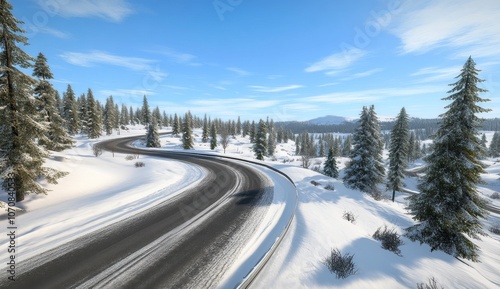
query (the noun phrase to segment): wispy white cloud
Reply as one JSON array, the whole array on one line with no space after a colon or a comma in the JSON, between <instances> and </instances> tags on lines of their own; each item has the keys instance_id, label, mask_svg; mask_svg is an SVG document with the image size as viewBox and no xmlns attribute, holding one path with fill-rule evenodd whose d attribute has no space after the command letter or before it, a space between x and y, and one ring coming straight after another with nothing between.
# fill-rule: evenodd
<instances>
[{"instance_id":1,"label":"wispy white cloud","mask_svg":"<svg viewBox=\"0 0 500 289\"><path fill-rule=\"evenodd\" d=\"M352 47L353 48L346 48L341 52L335 53L326 57L321 60L314 63L305 69L306 72L314 72L327 70L327 73L334 73L337 71L347 68L367 54L364 50Z\"/></svg>"},{"instance_id":2,"label":"wispy white cloud","mask_svg":"<svg viewBox=\"0 0 500 289\"><path fill-rule=\"evenodd\" d=\"M247 71L240 68L234 67L230 67L226 68L226 69L235 73L239 76L247 76L251 75L251 73Z\"/></svg>"},{"instance_id":3,"label":"wispy white cloud","mask_svg":"<svg viewBox=\"0 0 500 289\"><path fill-rule=\"evenodd\" d=\"M318 86L318 87L322 87L333 86L339 84L339 82L329 82L331 83L327 83L319 85Z\"/></svg>"},{"instance_id":4,"label":"wispy white cloud","mask_svg":"<svg viewBox=\"0 0 500 289\"><path fill-rule=\"evenodd\" d=\"M370 76L383 70L382 68L378 68L374 69L358 73L350 74L352 75L343 78L340 80L349 80L361 78Z\"/></svg>"},{"instance_id":5,"label":"wispy white cloud","mask_svg":"<svg viewBox=\"0 0 500 289\"><path fill-rule=\"evenodd\" d=\"M500 54L500 31L498 27L498 19L500 19L500 1L482 0L471 1L467 0L425 0L423 1L404 1L401 7L400 13L394 15L394 19L389 27L389 31L399 37L402 43L401 48L402 53L423 53L440 48L450 48L454 49L453 55L457 57L466 57L470 55L474 57L493 56Z\"/></svg>"},{"instance_id":6,"label":"wispy white cloud","mask_svg":"<svg viewBox=\"0 0 500 289\"><path fill-rule=\"evenodd\" d=\"M442 81L446 80L451 83L455 77L459 74L462 67L458 66L454 66L445 68L433 67L428 67L422 68L411 74L411 76L422 77L419 81L422 82L427 82Z\"/></svg>"},{"instance_id":7,"label":"wispy white cloud","mask_svg":"<svg viewBox=\"0 0 500 289\"><path fill-rule=\"evenodd\" d=\"M281 92L296 89L304 87L301 85L293 84L295 85L291 85L278 87L256 86L247 86L251 89L257 92L267 92L265 93Z\"/></svg>"},{"instance_id":8,"label":"wispy white cloud","mask_svg":"<svg viewBox=\"0 0 500 289\"><path fill-rule=\"evenodd\" d=\"M147 52L161 55L167 57L168 59L177 63L184 64L192 66L201 66L202 64L196 61L196 56L188 53L182 52L180 52L168 47L160 47L150 50L146 50Z\"/></svg>"},{"instance_id":9,"label":"wispy white cloud","mask_svg":"<svg viewBox=\"0 0 500 289\"><path fill-rule=\"evenodd\" d=\"M126 0L54 0L48 1L38 0L39 5L46 11L60 15L64 17L96 17L115 22L120 22L127 16L133 13L131 6Z\"/></svg>"},{"instance_id":10,"label":"wispy white cloud","mask_svg":"<svg viewBox=\"0 0 500 289\"><path fill-rule=\"evenodd\" d=\"M79 66L88 67L101 64L122 67L136 71L144 72L154 80L156 81L160 81L169 75L161 70L158 65L153 65L157 62L155 60L135 57L128 57L115 55L101 51L93 51L88 53L72 52L65 52L60 55L65 61L71 64Z\"/></svg>"},{"instance_id":11,"label":"wispy white cloud","mask_svg":"<svg viewBox=\"0 0 500 289\"><path fill-rule=\"evenodd\" d=\"M36 29L42 33L48 34L54 36L58 38L65 39L70 38L70 35L67 33L62 31L47 27L36 27Z\"/></svg>"},{"instance_id":12,"label":"wispy white cloud","mask_svg":"<svg viewBox=\"0 0 500 289\"><path fill-rule=\"evenodd\" d=\"M304 102L320 102L332 104L349 103L373 101L393 97L401 97L416 96L440 92L444 93L446 88L439 86L415 86L417 87L401 88L395 88L377 89L353 91L339 92L329 93L302 98Z\"/></svg>"},{"instance_id":13,"label":"wispy white cloud","mask_svg":"<svg viewBox=\"0 0 500 289\"><path fill-rule=\"evenodd\" d=\"M208 109L211 107L217 107L217 110L221 111L220 110L221 105L227 107L231 107L231 110L243 111L255 109L268 108L281 103L277 100L265 100L250 98L213 98L211 99L202 99L192 100L188 102L193 105L205 107Z\"/></svg>"}]
</instances>

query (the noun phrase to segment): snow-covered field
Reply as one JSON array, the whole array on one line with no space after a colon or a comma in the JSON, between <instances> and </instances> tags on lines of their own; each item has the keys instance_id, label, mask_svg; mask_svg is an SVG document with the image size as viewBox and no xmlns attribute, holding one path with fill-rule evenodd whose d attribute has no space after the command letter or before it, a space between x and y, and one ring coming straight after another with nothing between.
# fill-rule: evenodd
<instances>
[{"instance_id":1,"label":"snow-covered field","mask_svg":"<svg viewBox=\"0 0 500 289\"><path fill-rule=\"evenodd\" d=\"M253 284L258 288L416 288L418 283L426 283L432 276L443 288L500 288L500 236L488 231L491 226L500 224L500 216L492 213L484 223L487 235L477 242L482 250L480 254L481 263L463 262L441 252L430 252L428 245L421 245L404 238L400 256L381 248L380 242L371 237L378 227L386 225L400 233L414 222L406 212L404 194L398 194L394 203L389 200L376 201L365 194L348 189L340 181L300 167L300 157L294 155L295 145L292 140L285 144L278 144L276 150L276 160L266 159L265 163L285 172L295 182L298 192L298 204L295 217L288 233L273 257ZM43 196L29 195L19 206L25 211L17 212L18 238L18 259L23 260L89 232L148 208L172 196L187 185L195 186L204 173L203 169L177 162L141 156L139 160L145 163L146 167L134 168L135 160L125 160L126 155L106 152L98 158L93 156L91 147L94 142L79 136L76 148L59 153L54 153L48 165L70 173L55 185L45 184L52 191ZM338 248L344 253L354 254L354 261L358 270L356 274L345 279L336 279L322 262L333 248ZM500 208L500 201L488 198L492 193L500 191L500 162L492 159L485 162L488 166L483 178L486 183L480 187L481 194L492 201L492 205ZM254 159L248 138L236 137L226 150L226 155L246 159ZM167 135L161 138L162 149L181 150L179 137ZM201 143L200 131L196 130L195 150L201 152L223 154L221 146L211 152L208 143ZM127 132L122 131L121 136L128 136L146 133L139 126ZM356 220L353 224L343 219L344 212L352 212ZM408 190L416 190L417 179L407 178ZM7 248L6 233L0 236L0 246ZM321 165L324 158L313 159L311 167ZM346 158L340 158L336 160L341 169L345 166ZM5 261L7 250L0 250L0 258ZM0 218L7 228L6 212ZM335 190L324 189L329 184L334 186ZM0 199L6 201L5 192ZM424 165L417 161L414 166Z\"/></svg>"}]
</instances>

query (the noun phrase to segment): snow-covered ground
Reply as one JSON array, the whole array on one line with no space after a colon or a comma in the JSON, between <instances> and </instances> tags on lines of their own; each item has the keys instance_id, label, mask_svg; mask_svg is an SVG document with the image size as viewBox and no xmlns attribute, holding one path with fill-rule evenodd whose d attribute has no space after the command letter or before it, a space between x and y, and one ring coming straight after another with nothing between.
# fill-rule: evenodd
<instances>
[{"instance_id":1,"label":"snow-covered ground","mask_svg":"<svg viewBox=\"0 0 500 289\"><path fill-rule=\"evenodd\" d=\"M476 242L482 249L480 255L481 263L462 262L442 252L431 252L427 245L421 245L404 238L400 256L381 248L380 242L371 237L378 227L386 225L400 233L414 222L405 210L406 201L403 194L398 194L395 203L388 200L376 201L365 194L345 188L340 180L330 178L308 169L301 168L300 156L294 156L295 146L293 140L285 144L277 144L275 160L268 158L263 162L284 172L292 178L297 187L298 203L296 214L289 231L275 254L254 283L256 288L416 288L418 283L424 283L433 276L443 288L500 288L500 236L492 233L488 230L491 226L500 224L500 216L492 213L485 222L485 231L488 235ZM52 191L43 196L30 195L19 206L25 211L17 213L16 221L19 229L17 257L22 260L89 232L148 208L172 196L187 185L195 186L204 173L203 169L177 162L141 156L139 160L145 163L145 167L135 169L134 164L137 160L125 160L126 155L107 152L97 158L92 155L91 145L96 142L79 136L76 148L54 154L48 165L70 173L59 181L58 185L45 184ZM345 279L336 279L323 264L323 260L334 247L345 253L354 254L354 261L358 270L356 274ZM500 191L500 162L492 159L484 162L489 165L483 177L486 183L480 186L480 192L496 206L500 208L500 201L488 198L492 193ZM232 140L225 153L229 156L254 160L249 139L238 137ZM180 137L167 135L161 138L162 148L181 151ZM224 154L220 145L215 151L211 151L208 143L201 143L200 130L195 130L196 137L195 150L200 152ZM121 137L144 133L141 127L135 127L127 132L122 131ZM356 220L353 224L343 219L344 212L354 213ZM416 190L417 179L407 178L408 190ZM3 233L0 237L0 245L7 249L7 236ZM324 158L312 159L311 167L322 165ZM336 160L342 170L347 159L340 158ZM0 250L0 258L5 261L7 250ZM6 212L0 216L7 228ZM328 185L334 185L334 190L324 189ZM3 192L0 199L5 201L7 195ZM415 167L424 164L416 161Z\"/></svg>"}]
</instances>

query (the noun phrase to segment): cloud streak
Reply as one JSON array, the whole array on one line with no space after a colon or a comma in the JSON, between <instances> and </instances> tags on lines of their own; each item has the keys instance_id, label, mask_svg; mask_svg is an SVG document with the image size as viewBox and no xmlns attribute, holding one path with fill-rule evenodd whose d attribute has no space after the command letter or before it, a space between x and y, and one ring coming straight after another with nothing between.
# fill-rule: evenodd
<instances>
[{"instance_id":1,"label":"cloud streak","mask_svg":"<svg viewBox=\"0 0 500 289\"><path fill-rule=\"evenodd\" d=\"M471 55L475 57L480 57L494 56L500 54L500 33L498 29L498 19L500 19L500 1L480 0L475 1L461 0L427 0L423 1L405 1L401 7L401 11L388 29L401 40L401 53L414 53L418 54L441 48L452 48L456 50L455 57L467 57Z\"/></svg>"},{"instance_id":2,"label":"cloud streak","mask_svg":"<svg viewBox=\"0 0 500 289\"><path fill-rule=\"evenodd\" d=\"M120 22L127 16L133 13L131 6L126 0L59 0L45 1L39 0L38 3L45 11L65 17L95 17L114 22Z\"/></svg>"},{"instance_id":3,"label":"cloud streak","mask_svg":"<svg viewBox=\"0 0 500 289\"><path fill-rule=\"evenodd\" d=\"M295 85L291 85L278 87L256 86L247 86L251 89L257 92L271 93L280 92L296 89L304 87L301 85L293 84Z\"/></svg>"},{"instance_id":4,"label":"cloud streak","mask_svg":"<svg viewBox=\"0 0 500 289\"><path fill-rule=\"evenodd\" d=\"M329 74L336 74L337 71L346 69L347 68L356 62L367 54L367 52L363 50L357 48L351 47L353 48L346 48L341 52L335 53L324 58L312 64L304 70L307 72L314 72L323 71L327 70Z\"/></svg>"}]
</instances>

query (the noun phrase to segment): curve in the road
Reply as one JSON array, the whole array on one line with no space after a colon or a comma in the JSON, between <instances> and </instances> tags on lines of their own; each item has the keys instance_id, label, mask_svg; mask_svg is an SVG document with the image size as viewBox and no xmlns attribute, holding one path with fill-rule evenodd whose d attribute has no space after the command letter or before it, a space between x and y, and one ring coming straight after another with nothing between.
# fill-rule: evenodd
<instances>
[{"instance_id":1,"label":"curve in the road","mask_svg":"<svg viewBox=\"0 0 500 289\"><path fill-rule=\"evenodd\" d=\"M70 242L43 255L20 263L20 267L25 269L14 284L9 284L9 288L118 288L188 288L195 288L203 284L204 288L215 287L223 272L231 262L230 254L236 254L241 239L234 240L235 236L242 238L252 233L250 220L261 219L262 210L253 210L257 206L265 207L273 198L265 177L249 167L234 163L228 164L222 160L215 158L178 155L160 151L141 150L141 154L175 159L202 166L209 172L198 188L192 188L173 198L131 218ZM135 138L122 138L101 143L102 147L116 152L133 153L138 151L126 145ZM132 262L122 262L131 256L136 256ZM31 269L30 264L42 264Z\"/></svg>"}]
</instances>

